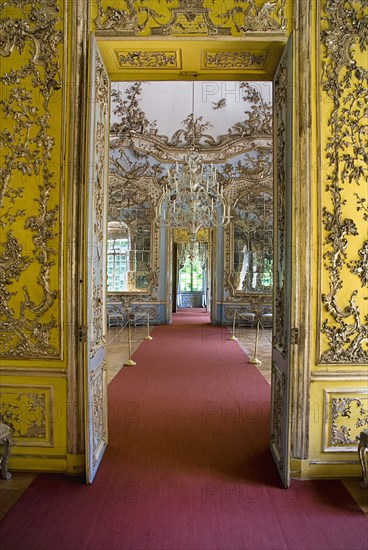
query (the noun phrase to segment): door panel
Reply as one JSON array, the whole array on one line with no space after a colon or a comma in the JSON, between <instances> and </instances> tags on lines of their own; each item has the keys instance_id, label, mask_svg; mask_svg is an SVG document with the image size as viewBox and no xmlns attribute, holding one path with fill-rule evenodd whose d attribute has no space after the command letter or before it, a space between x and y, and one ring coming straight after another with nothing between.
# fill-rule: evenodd
<instances>
[{"instance_id":1,"label":"door panel","mask_svg":"<svg viewBox=\"0 0 368 550\"><path fill-rule=\"evenodd\" d=\"M292 196L292 42L290 37L275 75L274 82L274 172L274 258L275 267L274 282L272 369L271 378L271 399L272 403L271 420L271 434L270 447L284 486L288 488L290 481L290 446L289 439L290 377L290 342L292 274L291 266Z\"/></svg>"},{"instance_id":2,"label":"door panel","mask_svg":"<svg viewBox=\"0 0 368 550\"><path fill-rule=\"evenodd\" d=\"M106 327L106 289L107 285L106 256L106 240L108 159L110 82L96 43L95 37L91 34L89 55L90 65L89 69L87 143L86 189L86 231L87 239L85 252L86 258L85 268L87 285L86 302L85 382L86 453L86 477L88 483L92 483L107 445L107 383L105 357Z\"/></svg>"}]
</instances>

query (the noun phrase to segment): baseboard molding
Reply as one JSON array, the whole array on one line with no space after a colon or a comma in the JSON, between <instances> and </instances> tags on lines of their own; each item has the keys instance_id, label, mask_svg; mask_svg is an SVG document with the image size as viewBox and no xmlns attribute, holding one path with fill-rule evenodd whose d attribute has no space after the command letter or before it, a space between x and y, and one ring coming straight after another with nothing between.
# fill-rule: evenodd
<instances>
[{"instance_id":1,"label":"baseboard molding","mask_svg":"<svg viewBox=\"0 0 368 550\"><path fill-rule=\"evenodd\" d=\"M359 461L354 460L343 462L329 462L291 459L291 478L303 480L320 479L362 478L362 471Z\"/></svg>"}]
</instances>

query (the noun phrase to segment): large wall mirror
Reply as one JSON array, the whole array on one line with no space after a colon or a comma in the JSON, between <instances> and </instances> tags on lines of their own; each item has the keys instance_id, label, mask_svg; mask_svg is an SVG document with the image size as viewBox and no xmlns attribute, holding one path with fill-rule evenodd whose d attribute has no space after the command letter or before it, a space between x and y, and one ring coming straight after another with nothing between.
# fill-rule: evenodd
<instances>
[{"instance_id":1,"label":"large wall mirror","mask_svg":"<svg viewBox=\"0 0 368 550\"><path fill-rule=\"evenodd\" d=\"M233 212L233 256L234 290L236 294L260 292L272 292L273 257L272 230L273 219L272 212L272 196L267 193L246 193L236 202Z\"/></svg>"},{"instance_id":2,"label":"large wall mirror","mask_svg":"<svg viewBox=\"0 0 368 550\"><path fill-rule=\"evenodd\" d=\"M146 201L137 204L126 198L122 203L119 217L119 221L108 221L108 243L107 256L108 292L138 292L147 291L149 284L149 275L151 267L151 205Z\"/></svg>"}]
</instances>

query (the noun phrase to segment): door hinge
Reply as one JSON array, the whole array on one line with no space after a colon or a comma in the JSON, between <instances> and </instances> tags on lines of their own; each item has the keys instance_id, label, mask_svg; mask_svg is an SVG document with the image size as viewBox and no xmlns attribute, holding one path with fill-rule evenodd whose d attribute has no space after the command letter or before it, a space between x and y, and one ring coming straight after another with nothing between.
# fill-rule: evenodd
<instances>
[{"instance_id":1,"label":"door hinge","mask_svg":"<svg viewBox=\"0 0 368 550\"><path fill-rule=\"evenodd\" d=\"M299 342L299 329L295 327L293 328L291 328L290 337L290 343L293 344L298 344Z\"/></svg>"},{"instance_id":2,"label":"door hinge","mask_svg":"<svg viewBox=\"0 0 368 550\"><path fill-rule=\"evenodd\" d=\"M79 342L86 342L87 338L87 334L86 325L85 327L84 325L79 327L78 336Z\"/></svg>"}]
</instances>

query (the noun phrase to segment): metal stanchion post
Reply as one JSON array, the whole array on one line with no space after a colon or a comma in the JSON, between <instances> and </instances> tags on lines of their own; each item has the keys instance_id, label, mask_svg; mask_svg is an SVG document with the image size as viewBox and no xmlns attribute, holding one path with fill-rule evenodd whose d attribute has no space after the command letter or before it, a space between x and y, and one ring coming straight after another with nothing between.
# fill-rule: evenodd
<instances>
[{"instance_id":1,"label":"metal stanchion post","mask_svg":"<svg viewBox=\"0 0 368 550\"><path fill-rule=\"evenodd\" d=\"M150 335L149 328L150 328L149 323L149 311L147 311L147 336L143 339L147 340L151 340L154 338Z\"/></svg>"},{"instance_id":2,"label":"metal stanchion post","mask_svg":"<svg viewBox=\"0 0 368 550\"><path fill-rule=\"evenodd\" d=\"M131 355L131 319L129 319L128 322L128 353L129 357L128 360L123 363L124 366L135 366L136 364L136 362L132 360Z\"/></svg>"},{"instance_id":3,"label":"metal stanchion post","mask_svg":"<svg viewBox=\"0 0 368 550\"><path fill-rule=\"evenodd\" d=\"M232 331L232 336L229 338L227 339L230 340L236 341L238 340L235 336L235 331L236 315L236 308L234 308L233 326Z\"/></svg>"},{"instance_id":4,"label":"metal stanchion post","mask_svg":"<svg viewBox=\"0 0 368 550\"><path fill-rule=\"evenodd\" d=\"M258 346L259 332L259 325L260 323L258 319L257 324L256 334L255 347L254 356L249 362L249 363L257 365L261 365L262 364L260 360L257 357Z\"/></svg>"}]
</instances>

